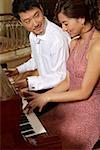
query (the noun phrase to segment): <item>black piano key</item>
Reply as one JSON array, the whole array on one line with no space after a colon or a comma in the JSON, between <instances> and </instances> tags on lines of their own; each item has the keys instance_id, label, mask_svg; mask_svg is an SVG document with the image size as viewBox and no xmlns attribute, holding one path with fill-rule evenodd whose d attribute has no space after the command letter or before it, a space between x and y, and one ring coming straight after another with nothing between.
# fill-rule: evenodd
<instances>
[{"instance_id":1,"label":"black piano key","mask_svg":"<svg viewBox=\"0 0 100 150\"><path fill-rule=\"evenodd\" d=\"M21 124L29 122L26 116L24 115L26 114L23 114L22 113L20 122Z\"/></svg>"},{"instance_id":2,"label":"black piano key","mask_svg":"<svg viewBox=\"0 0 100 150\"><path fill-rule=\"evenodd\" d=\"M32 131L33 129L30 124L26 124L26 125L19 126L21 127L21 131L26 131L31 129Z\"/></svg>"},{"instance_id":3,"label":"black piano key","mask_svg":"<svg viewBox=\"0 0 100 150\"><path fill-rule=\"evenodd\" d=\"M25 114L23 112L21 115L21 118L24 118L22 119L27 118Z\"/></svg>"},{"instance_id":4,"label":"black piano key","mask_svg":"<svg viewBox=\"0 0 100 150\"><path fill-rule=\"evenodd\" d=\"M25 136L26 136L36 133L32 130L24 133L21 134Z\"/></svg>"},{"instance_id":5,"label":"black piano key","mask_svg":"<svg viewBox=\"0 0 100 150\"><path fill-rule=\"evenodd\" d=\"M26 117L25 119L21 119L21 120L20 124L29 123L28 119Z\"/></svg>"}]
</instances>

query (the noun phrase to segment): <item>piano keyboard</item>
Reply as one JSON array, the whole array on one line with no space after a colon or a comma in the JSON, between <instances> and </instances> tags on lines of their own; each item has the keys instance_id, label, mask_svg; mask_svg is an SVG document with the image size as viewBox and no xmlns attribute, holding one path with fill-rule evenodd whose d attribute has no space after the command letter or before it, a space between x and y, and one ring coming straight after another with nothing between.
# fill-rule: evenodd
<instances>
[{"instance_id":1,"label":"piano keyboard","mask_svg":"<svg viewBox=\"0 0 100 150\"><path fill-rule=\"evenodd\" d=\"M23 112L21 115L20 125L21 131L22 136L25 138L32 137L32 136L44 133L46 133L46 130L45 129L38 118L34 112L33 112L29 114L27 114ZM15 88L14 85L14 81L12 77L7 77L6 73L4 71L5 79L6 77L5 84L8 84L9 83L11 88L14 92L15 94L19 94L18 93ZM25 98L23 96L22 98L22 102L23 106L22 104L22 109L24 109L27 104L27 101L23 99Z\"/></svg>"},{"instance_id":2,"label":"piano keyboard","mask_svg":"<svg viewBox=\"0 0 100 150\"><path fill-rule=\"evenodd\" d=\"M27 137L32 137L32 136L44 133L46 133L46 130L45 129L38 118L34 112L33 112L29 114L27 114L23 112L21 116L21 120L20 125L21 129L21 133L24 137L29 138ZM24 96L22 99L22 103L23 103L22 109L24 109L27 104L27 102L28 101L24 100Z\"/></svg>"},{"instance_id":3,"label":"piano keyboard","mask_svg":"<svg viewBox=\"0 0 100 150\"><path fill-rule=\"evenodd\" d=\"M22 113L20 123L21 133L23 136L24 137L28 138L33 136L36 135L44 133L46 133L46 130L45 129L38 118L37 117L33 111L32 113L27 115L28 114Z\"/></svg>"},{"instance_id":4,"label":"piano keyboard","mask_svg":"<svg viewBox=\"0 0 100 150\"><path fill-rule=\"evenodd\" d=\"M22 112L20 126L21 130L21 134L25 137L29 137L34 136L35 132L30 124L30 123L25 114L23 113Z\"/></svg>"}]
</instances>

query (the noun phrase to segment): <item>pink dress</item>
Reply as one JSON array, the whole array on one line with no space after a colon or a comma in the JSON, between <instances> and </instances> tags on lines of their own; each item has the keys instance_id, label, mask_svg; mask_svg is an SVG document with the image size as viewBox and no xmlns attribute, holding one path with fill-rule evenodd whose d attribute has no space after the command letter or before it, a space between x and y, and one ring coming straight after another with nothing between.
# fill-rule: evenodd
<instances>
[{"instance_id":1,"label":"pink dress","mask_svg":"<svg viewBox=\"0 0 100 150\"><path fill-rule=\"evenodd\" d=\"M100 79L99 79L90 97L86 100L74 102L64 103L60 103L54 108L48 112L41 116L41 120L44 125L47 129L49 135L54 135L58 134L59 137L61 137L62 143L62 149L65 150L92 150L92 149L94 145L98 140L100 136ZM78 41L75 48L70 55L68 62L68 69L70 73L70 77L71 81L70 86L70 90L78 89L80 86L84 77L85 69L86 71L87 61L86 56L89 43L91 39L93 32L93 28L90 33L91 35L86 42L84 47L80 53L76 55L76 50L78 47Z\"/></svg>"}]
</instances>

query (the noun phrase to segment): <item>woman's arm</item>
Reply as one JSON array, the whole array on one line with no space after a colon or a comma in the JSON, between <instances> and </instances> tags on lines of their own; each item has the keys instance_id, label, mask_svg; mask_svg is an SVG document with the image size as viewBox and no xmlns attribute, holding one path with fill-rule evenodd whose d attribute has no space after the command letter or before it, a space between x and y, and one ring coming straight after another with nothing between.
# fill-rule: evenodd
<instances>
[{"instance_id":1,"label":"woman's arm","mask_svg":"<svg viewBox=\"0 0 100 150\"><path fill-rule=\"evenodd\" d=\"M88 62L86 71L84 77L83 81L80 88L75 90L65 91L66 84L67 82L65 81L70 79L67 79L65 80L57 87L50 91L40 95L34 99L29 103L27 108L31 107L31 109L29 109L29 112L36 108L37 107L39 107L39 111L41 111L44 106L45 105L49 102L68 102L84 100L88 98L91 94L100 76L100 62L99 64L100 58L100 42L99 42L95 44L94 45L91 49L88 55ZM69 85L68 86L69 88Z\"/></svg>"},{"instance_id":2,"label":"woman's arm","mask_svg":"<svg viewBox=\"0 0 100 150\"><path fill-rule=\"evenodd\" d=\"M43 107L44 106L49 102L48 99L49 101L48 96L50 95L54 95L56 93L60 93L64 92L69 89L70 82L69 84L70 80L69 82L69 73L67 73L67 75L65 79L66 80L64 80L58 85L54 88L42 94L38 94L36 98L35 95L35 93L31 92L31 95L30 92L28 92L24 91L24 95L28 101L30 101L27 106L26 106L24 110L26 112L24 113L29 113L33 111L33 109L35 109L37 107L41 108L39 109L40 113ZM30 98L29 96L30 94Z\"/></svg>"}]
</instances>

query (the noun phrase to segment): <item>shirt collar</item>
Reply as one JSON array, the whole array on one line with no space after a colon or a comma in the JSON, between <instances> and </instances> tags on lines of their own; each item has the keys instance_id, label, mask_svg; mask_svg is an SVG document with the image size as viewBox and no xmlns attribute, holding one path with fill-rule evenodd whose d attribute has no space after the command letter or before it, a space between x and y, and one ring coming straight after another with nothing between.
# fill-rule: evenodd
<instances>
[{"instance_id":1,"label":"shirt collar","mask_svg":"<svg viewBox=\"0 0 100 150\"><path fill-rule=\"evenodd\" d=\"M49 21L45 16L45 22L44 29L44 33L36 36L34 33L32 33L34 37L34 41L37 43L41 40L46 40L46 38L48 34L47 32L49 28L48 25L49 25Z\"/></svg>"}]
</instances>

